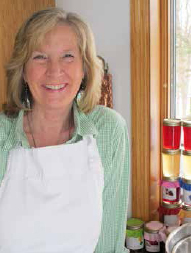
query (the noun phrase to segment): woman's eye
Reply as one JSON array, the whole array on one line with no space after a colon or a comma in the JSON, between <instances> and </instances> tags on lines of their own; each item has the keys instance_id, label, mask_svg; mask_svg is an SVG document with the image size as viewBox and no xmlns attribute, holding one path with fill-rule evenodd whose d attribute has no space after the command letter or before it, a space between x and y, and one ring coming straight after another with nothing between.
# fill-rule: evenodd
<instances>
[{"instance_id":1,"label":"woman's eye","mask_svg":"<svg viewBox=\"0 0 191 253\"><path fill-rule=\"evenodd\" d=\"M36 59L39 60L37 59L42 60L47 59L47 57L43 55L37 55L32 58L34 59Z\"/></svg>"},{"instance_id":2,"label":"woman's eye","mask_svg":"<svg viewBox=\"0 0 191 253\"><path fill-rule=\"evenodd\" d=\"M75 57L71 54L65 54L64 57L70 57L68 58L73 57L71 58Z\"/></svg>"},{"instance_id":3,"label":"woman's eye","mask_svg":"<svg viewBox=\"0 0 191 253\"><path fill-rule=\"evenodd\" d=\"M65 61L72 61L74 59L74 55L73 55L69 53L68 54L64 54L63 57L65 59L67 60Z\"/></svg>"}]
</instances>

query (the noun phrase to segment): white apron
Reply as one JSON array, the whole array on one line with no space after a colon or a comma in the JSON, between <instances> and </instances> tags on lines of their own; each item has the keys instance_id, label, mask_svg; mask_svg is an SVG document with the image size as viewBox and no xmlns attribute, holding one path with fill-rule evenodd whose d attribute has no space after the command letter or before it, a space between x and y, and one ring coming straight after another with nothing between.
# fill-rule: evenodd
<instances>
[{"instance_id":1,"label":"white apron","mask_svg":"<svg viewBox=\"0 0 191 253\"><path fill-rule=\"evenodd\" d=\"M103 172L101 162L97 148L96 141L92 136L86 136L80 142L73 144L69 144L32 149L26 149L21 146L10 151L6 173L0 188L0 253L93 253L97 244L101 229L102 209Z\"/></svg>"}]
</instances>

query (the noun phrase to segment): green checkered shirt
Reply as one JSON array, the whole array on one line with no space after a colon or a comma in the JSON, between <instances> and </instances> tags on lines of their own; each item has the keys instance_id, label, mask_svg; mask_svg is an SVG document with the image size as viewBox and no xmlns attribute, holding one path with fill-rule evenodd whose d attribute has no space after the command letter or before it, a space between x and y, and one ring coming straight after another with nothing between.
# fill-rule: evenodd
<instances>
[{"instance_id":1,"label":"green checkered shirt","mask_svg":"<svg viewBox=\"0 0 191 253\"><path fill-rule=\"evenodd\" d=\"M125 238L127 211L129 176L129 148L126 123L124 119L115 111L103 106L97 106L91 113L87 114L78 111L77 107L74 103L74 111L75 131L72 138L65 144L78 142L85 135L92 134L96 139L98 148L104 170L103 212L102 223L102 228L98 243L94 253L122 253L129 252L124 246ZM9 151L19 144L26 148L30 148L29 144L23 129L23 116L24 112L22 109L17 118L8 118L2 112L0 115L0 181L1 181L6 170L6 167ZM77 228L80 232L80 228Z\"/></svg>"}]
</instances>

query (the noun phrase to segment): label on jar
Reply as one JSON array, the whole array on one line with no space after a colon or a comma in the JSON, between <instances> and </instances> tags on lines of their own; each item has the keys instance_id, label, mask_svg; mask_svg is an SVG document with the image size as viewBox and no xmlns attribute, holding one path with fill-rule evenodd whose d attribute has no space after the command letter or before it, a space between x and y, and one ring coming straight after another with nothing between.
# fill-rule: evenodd
<instances>
[{"instance_id":1,"label":"label on jar","mask_svg":"<svg viewBox=\"0 0 191 253\"><path fill-rule=\"evenodd\" d=\"M186 191L188 190L183 189L183 202L186 204L191 205L191 191Z\"/></svg>"},{"instance_id":2,"label":"label on jar","mask_svg":"<svg viewBox=\"0 0 191 253\"><path fill-rule=\"evenodd\" d=\"M179 224L179 219L178 215L164 215L164 224L167 226L178 226Z\"/></svg>"},{"instance_id":3,"label":"label on jar","mask_svg":"<svg viewBox=\"0 0 191 253\"><path fill-rule=\"evenodd\" d=\"M163 186L162 189L162 193L163 199L168 200L174 201L173 200L175 201L177 197L176 194L176 188L167 188Z\"/></svg>"},{"instance_id":4,"label":"label on jar","mask_svg":"<svg viewBox=\"0 0 191 253\"><path fill-rule=\"evenodd\" d=\"M151 252L160 252L160 242L154 241L145 240L145 243L146 251Z\"/></svg>"},{"instance_id":5,"label":"label on jar","mask_svg":"<svg viewBox=\"0 0 191 253\"><path fill-rule=\"evenodd\" d=\"M126 247L129 249L135 250L142 249L144 246L144 238L142 237L136 238L132 237L128 237L127 235L126 240Z\"/></svg>"}]
</instances>

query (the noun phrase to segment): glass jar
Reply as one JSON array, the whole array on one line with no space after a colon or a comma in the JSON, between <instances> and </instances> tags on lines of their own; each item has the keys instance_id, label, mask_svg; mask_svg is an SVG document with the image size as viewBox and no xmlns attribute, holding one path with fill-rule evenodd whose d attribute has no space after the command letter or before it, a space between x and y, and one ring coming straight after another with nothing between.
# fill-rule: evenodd
<instances>
[{"instance_id":1,"label":"glass jar","mask_svg":"<svg viewBox=\"0 0 191 253\"><path fill-rule=\"evenodd\" d=\"M164 119L163 122L163 148L166 149L179 149L180 145L181 127L181 120L179 119Z\"/></svg>"},{"instance_id":2,"label":"glass jar","mask_svg":"<svg viewBox=\"0 0 191 253\"><path fill-rule=\"evenodd\" d=\"M162 163L163 177L175 177L175 178L179 177L180 169L180 153L181 153L179 149L173 150L169 150L163 149L162 156Z\"/></svg>"},{"instance_id":3,"label":"glass jar","mask_svg":"<svg viewBox=\"0 0 191 253\"><path fill-rule=\"evenodd\" d=\"M182 178L179 180L181 188L183 189L182 200L184 204L189 205L191 206L191 179Z\"/></svg>"},{"instance_id":4,"label":"glass jar","mask_svg":"<svg viewBox=\"0 0 191 253\"><path fill-rule=\"evenodd\" d=\"M191 150L191 120L186 120L182 121L182 122L184 137L184 149L187 150Z\"/></svg>"},{"instance_id":5,"label":"glass jar","mask_svg":"<svg viewBox=\"0 0 191 253\"><path fill-rule=\"evenodd\" d=\"M145 247L147 252L160 252L160 244L161 242L166 240L165 229L164 224L158 221L151 221L146 223L144 229Z\"/></svg>"},{"instance_id":6,"label":"glass jar","mask_svg":"<svg viewBox=\"0 0 191 253\"><path fill-rule=\"evenodd\" d=\"M162 200L162 201L171 202L169 203L179 202L180 198L180 185L178 179L179 178L169 177L163 177L163 180L161 182Z\"/></svg>"},{"instance_id":7,"label":"glass jar","mask_svg":"<svg viewBox=\"0 0 191 253\"><path fill-rule=\"evenodd\" d=\"M181 220L181 224L190 223L191 223L191 206L189 206L183 203L182 206L182 208L179 213L179 217Z\"/></svg>"},{"instance_id":8,"label":"glass jar","mask_svg":"<svg viewBox=\"0 0 191 253\"><path fill-rule=\"evenodd\" d=\"M182 170L183 177L191 180L191 151L183 150L182 153L182 159L183 163Z\"/></svg>"},{"instance_id":9,"label":"glass jar","mask_svg":"<svg viewBox=\"0 0 191 253\"><path fill-rule=\"evenodd\" d=\"M126 237L126 247L129 249L134 250L132 251L136 250L136 252L140 252L137 250L143 249L144 245L144 231L143 229L144 223L142 220L134 218L131 218L127 220Z\"/></svg>"},{"instance_id":10,"label":"glass jar","mask_svg":"<svg viewBox=\"0 0 191 253\"><path fill-rule=\"evenodd\" d=\"M161 204L160 208L159 206L159 211L160 215L163 215L164 225L167 226L179 226L180 224L179 216L178 215L181 209L181 202L173 203L174 204L166 202L163 201Z\"/></svg>"}]
</instances>

